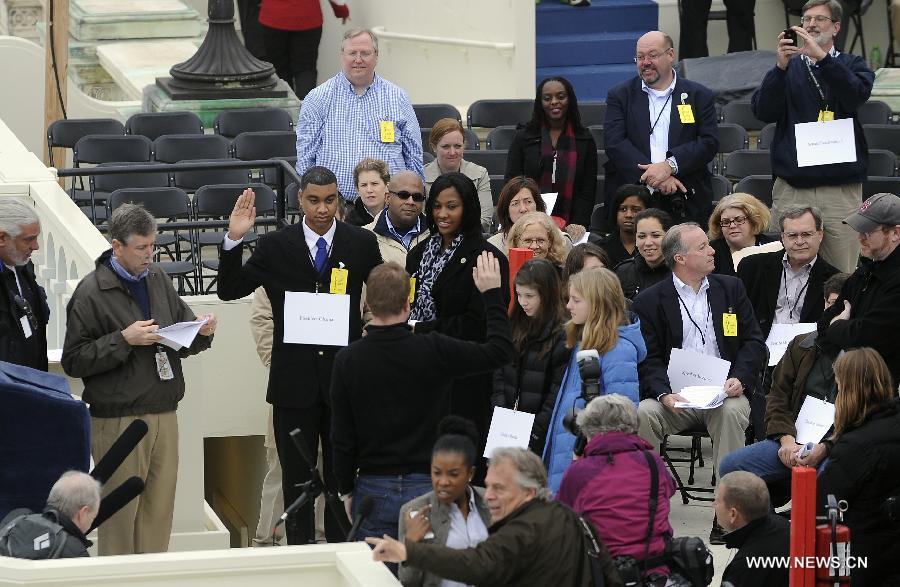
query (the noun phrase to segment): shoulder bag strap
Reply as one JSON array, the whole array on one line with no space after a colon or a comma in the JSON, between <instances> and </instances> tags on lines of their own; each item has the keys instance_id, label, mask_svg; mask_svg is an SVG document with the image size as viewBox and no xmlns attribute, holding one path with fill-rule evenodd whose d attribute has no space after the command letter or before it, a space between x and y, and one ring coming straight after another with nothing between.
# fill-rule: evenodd
<instances>
[{"instance_id":1,"label":"shoulder bag strap","mask_svg":"<svg viewBox=\"0 0 900 587\"><path fill-rule=\"evenodd\" d=\"M649 499L648 503L649 507L649 518L646 536L645 552L642 561L642 574L646 571L656 514L658 506L658 501L659 477L657 465L649 451L641 449L649 467L651 482Z\"/></svg>"}]
</instances>

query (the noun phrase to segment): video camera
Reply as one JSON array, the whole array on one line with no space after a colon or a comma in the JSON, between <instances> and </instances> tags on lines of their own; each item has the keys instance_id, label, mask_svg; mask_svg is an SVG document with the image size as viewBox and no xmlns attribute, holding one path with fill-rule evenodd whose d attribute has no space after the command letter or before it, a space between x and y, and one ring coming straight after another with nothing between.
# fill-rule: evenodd
<instances>
[{"instance_id":1,"label":"video camera","mask_svg":"<svg viewBox=\"0 0 900 587\"><path fill-rule=\"evenodd\" d=\"M582 381L582 389L580 398L584 400L585 405L600 395L600 384L599 380L601 373L599 352L592 349L579 351L576 355L576 361ZM582 456L587 443L587 439L578 427L576 419L581 410L573 406L564 417L563 422L564 428L576 437L574 452L576 456Z\"/></svg>"}]
</instances>

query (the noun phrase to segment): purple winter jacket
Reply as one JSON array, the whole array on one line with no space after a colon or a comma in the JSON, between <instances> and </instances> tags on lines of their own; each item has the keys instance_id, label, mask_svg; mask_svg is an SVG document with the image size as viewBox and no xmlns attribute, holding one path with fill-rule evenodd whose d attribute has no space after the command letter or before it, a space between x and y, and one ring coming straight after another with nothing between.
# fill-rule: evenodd
<instances>
[{"instance_id":1,"label":"purple winter jacket","mask_svg":"<svg viewBox=\"0 0 900 587\"><path fill-rule=\"evenodd\" d=\"M663 553L666 541L672 536L673 530L669 522L670 500L676 489L675 484L663 461L650 444L635 434L614 431L595 435L587 444L584 457L573 462L566 471L560 486L557 499L582 515L593 524L612 556L631 556L639 560L644 558L649 514L650 470L641 449L648 450L659 471L658 503L649 553L651 557Z\"/></svg>"}]
</instances>

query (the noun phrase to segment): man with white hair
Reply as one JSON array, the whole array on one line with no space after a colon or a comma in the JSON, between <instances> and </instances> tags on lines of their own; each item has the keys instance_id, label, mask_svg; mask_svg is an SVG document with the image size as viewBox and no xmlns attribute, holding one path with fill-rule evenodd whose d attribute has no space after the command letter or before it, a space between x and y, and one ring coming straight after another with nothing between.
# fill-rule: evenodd
<instances>
[{"instance_id":1,"label":"man with white hair","mask_svg":"<svg viewBox=\"0 0 900 587\"><path fill-rule=\"evenodd\" d=\"M37 284L33 265L30 259L33 252L39 249L40 222L34 206L20 198L0 198L0 282L0 360L18 364L45 371L48 369L46 327L49 317L49 310L44 289Z\"/></svg>"},{"instance_id":2,"label":"man with white hair","mask_svg":"<svg viewBox=\"0 0 900 587\"><path fill-rule=\"evenodd\" d=\"M411 170L424 179L423 157L420 128L409 98L405 91L374 73L379 59L377 38L369 29L353 28L344 33L340 49L341 71L309 92L303 101L297 125L297 172L301 175L314 166L324 166L335 173L340 194L349 203L359 198L352 170L361 160L370 157L387 162L391 174L404 170Z\"/></svg>"},{"instance_id":3,"label":"man with white hair","mask_svg":"<svg viewBox=\"0 0 900 587\"><path fill-rule=\"evenodd\" d=\"M436 544L411 542L401 543L387 536L367 539L374 547L373 558L378 561L402 563L428 571L449 580L469 584L500 586L505 585L528 586L563 585L575 587L593 585L583 527L574 512L557 501L552 501L547 486L547 475L540 458L528 450L519 448L498 448L493 451L486 479L485 499L489 508L492 522L488 539L473 548L456 549ZM610 558L601 544L601 557Z\"/></svg>"}]
</instances>

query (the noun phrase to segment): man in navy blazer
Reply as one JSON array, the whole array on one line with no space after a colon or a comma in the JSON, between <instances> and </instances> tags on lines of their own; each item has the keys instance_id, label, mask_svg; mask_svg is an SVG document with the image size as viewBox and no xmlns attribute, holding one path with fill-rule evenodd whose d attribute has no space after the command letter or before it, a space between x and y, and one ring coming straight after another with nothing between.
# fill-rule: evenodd
<instances>
[{"instance_id":1,"label":"man in navy blazer","mask_svg":"<svg viewBox=\"0 0 900 587\"><path fill-rule=\"evenodd\" d=\"M684 223L671 228L662 241L662 254L674 275L642 291L635 299L631 309L640 317L641 329L647 348L647 357L639 366L641 400L638 410L640 436L658 448L664 437L686 429L704 427L712 439L713 457L716 467L725 455L743 446L750 415L748 396L756 387L761 370L767 361L765 342L742 282L734 277L712 274L715 254L703 229L693 223ZM731 363L724 389L727 395L722 406L705 410L675 408L675 402L684 400L677 389L672 390L667 372L672 348L718 357Z\"/></svg>"},{"instance_id":2,"label":"man in navy blazer","mask_svg":"<svg viewBox=\"0 0 900 587\"><path fill-rule=\"evenodd\" d=\"M220 251L218 294L223 301L246 297L262 284L272 304L274 334L267 399L273 406L273 420L276 444L283 473L282 484L285 505L292 503L302 492L296 485L310 480L310 472L293 445L289 433L296 428L301 428L310 455L316 455L321 437L325 482L336 488L330 430L331 419L330 392L333 359L341 346L284 343L285 292L346 293L349 297L349 343L361 337L360 301L363 284L372 269L383 262L373 232L335 220L339 197L335 175L328 169L318 166L305 171L301 179L299 201L304 213L303 221L260 238L249 260L242 265L242 239L253 228L256 215L254 191L248 189L239 197L230 218L229 229ZM287 519L286 534L289 545L315 542L312 503ZM343 523L330 511L325 512L325 529L328 542L344 541ZM333 273L346 276L346 285L333 292Z\"/></svg>"},{"instance_id":3,"label":"man in navy blazer","mask_svg":"<svg viewBox=\"0 0 900 587\"><path fill-rule=\"evenodd\" d=\"M712 207L713 192L708 164L718 152L718 129L712 91L699 84L679 78L672 66L675 60L675 51L671 37L662 32L650 31L637 41L635 58L638 76L615 86L608 91L604 128L605 150L609 159L606 164L605 203L608 208L617 188L626 183L645 183L657 192L660 199L658 206L672 213L676 221L692 220L705 227Z\"/></svg>"}]
</instances>

